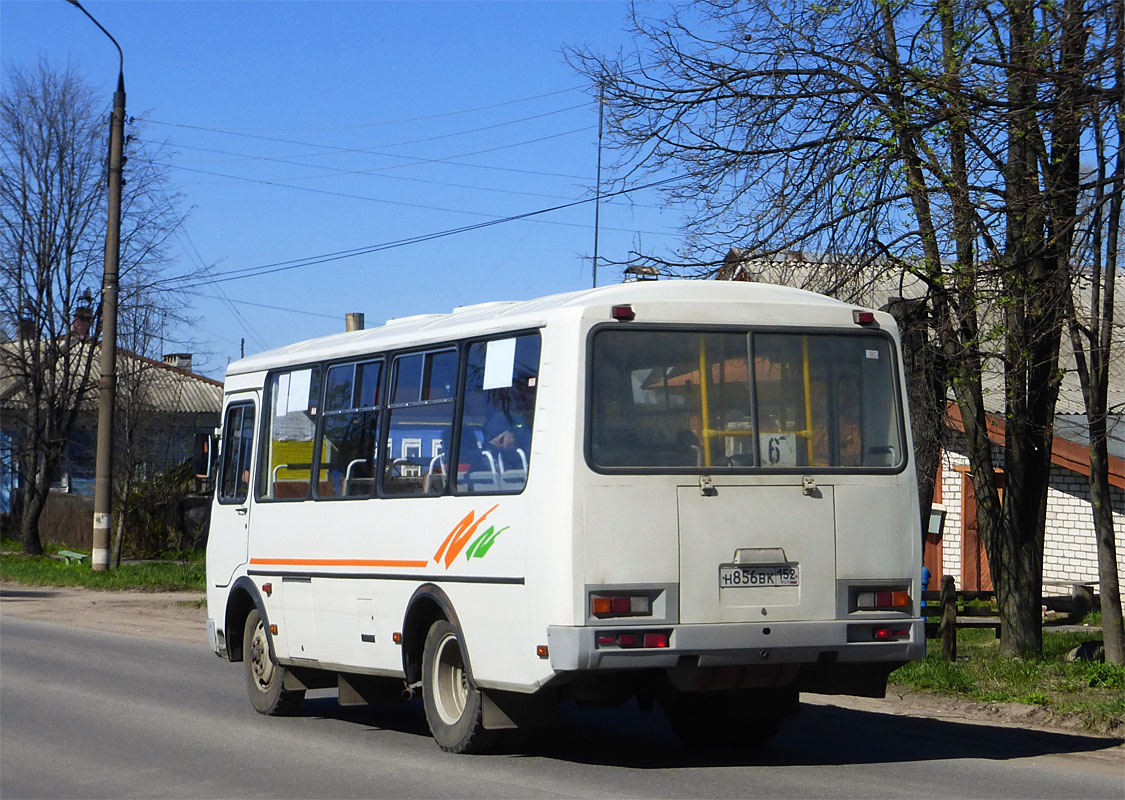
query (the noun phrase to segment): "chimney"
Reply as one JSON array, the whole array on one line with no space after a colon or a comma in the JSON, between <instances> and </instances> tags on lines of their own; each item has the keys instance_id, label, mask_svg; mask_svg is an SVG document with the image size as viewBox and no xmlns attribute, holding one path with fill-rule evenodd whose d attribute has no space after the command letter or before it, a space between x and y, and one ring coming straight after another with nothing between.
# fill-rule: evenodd
<instances>
[{"instance_id":1,"label":"chimney","mask_svg":"<svg viewBox=\"0 0 1125 800\"><path fill-rule=\"evenodd\" d=\"M163 355L162 359L163 363L173 367L190 373L192 370L192 353L172 353Z\"/></svg>"},{"instance_id":2,"label":"chimney","mask_svg":"<svg viewBox=\"0 0 1125 800\"><path fill-rule=\"evenodd\" d=\"M71 328L71 332L76 338L85 339L89 332L93 317L93 313L91 307L87 305L80 305L76 308L72 323Z\"/></svg>"},{"instance_id":3,"label":"chimney","mask_svg":"<svg viewBox=\"0 0 1125 800\"><path fill-rule=\"evenodd\" d=\"M364 313L356 312L346 313L345 322L346 320L345 329L348 332L363 330L365 326L365 317Z\"/></svg>"},{"instance_id":4,"label":"chimney","mask_svg":"<svg viewBox=\"0 0 1125 800\"><path fill-rule=\"evenodd\" d=\"M34 319L27 317L19 317L17 325L17 334L18 340L30 340L35 338L36 327Z\"/></svg>"}]
</instances>

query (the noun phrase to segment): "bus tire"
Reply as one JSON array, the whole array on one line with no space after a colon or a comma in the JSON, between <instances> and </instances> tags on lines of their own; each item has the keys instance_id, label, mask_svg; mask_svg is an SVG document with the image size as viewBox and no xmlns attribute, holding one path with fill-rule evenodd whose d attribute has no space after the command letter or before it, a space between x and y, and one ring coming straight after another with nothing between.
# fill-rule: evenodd
<instances>
[{"instance_id":1,"label":"bus tire","mask_svg":"<svg viewBox=\"0 0 1125 800\"><path fill-rule=\"evenodd\" d=\"M275 661L271 654L265 626L258 609L254 608L248 614L244 628L243 649L243 661L247 687L251 705L261 714L273 716L290 715L298 711L304 703L305 690L287 690L283 688L286 669Z\"/></svg>"},{"instance_id":2,"label":"bus tire","mask_svg":"<svg viewBox=\"0 0 1125 800\"><path fill-rule=\"evenodd\" d=\"M455 627L446 619L438 619L429 630L424 643L422 671L423 701L427 723L436 742L443 751L459 754L481 752L489 748L496 739L495 732L485 729L483 722L483 696L471 679L464 654L464 646Z\"/></svg>"}]
</instances>

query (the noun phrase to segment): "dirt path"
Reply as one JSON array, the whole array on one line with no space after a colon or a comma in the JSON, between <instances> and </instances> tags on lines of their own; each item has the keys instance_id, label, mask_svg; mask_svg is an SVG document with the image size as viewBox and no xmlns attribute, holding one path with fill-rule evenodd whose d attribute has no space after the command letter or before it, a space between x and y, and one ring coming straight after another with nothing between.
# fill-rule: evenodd
<instances>
[{"instance_id":1,"label":"dirt path","mask_svg":"<svg viewBox=\"0 0 1125 800\"><path fill-rule=\"evenodd\" d=\"M56 623L93 630L207 646L206 611L200 604L204 595L198 592L99 591L70 587L31 586L12 582L0 582L0 620L10 617Z\"/></svg>"}]
</instances>

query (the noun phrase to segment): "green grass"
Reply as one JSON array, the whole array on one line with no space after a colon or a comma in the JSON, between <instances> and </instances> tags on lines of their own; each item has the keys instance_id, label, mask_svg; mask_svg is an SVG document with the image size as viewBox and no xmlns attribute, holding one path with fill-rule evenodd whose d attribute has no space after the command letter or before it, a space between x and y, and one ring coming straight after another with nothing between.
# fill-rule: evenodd
<instances>
[{"instance_id":1,"label":"green grass","mask_svg":"<svg viewBox=\"0 0 1125 800\"><path fill-rule=\"evenodd\" d=\"M153 591L203 591L205 587L205 572L202 554L185 554L179 558L152 562L123 564L120 568L106 571L93 571L88 562L68 564L63 560L49 556L27 556L20 554L6 552L0 555L0 579L35 585L68 586L113 590L134 589ZM44 547L50 553L58 552L59 547ZM4 542L4 548L8 549L8 542Z\"/></svg>"},{"instance_id":2,"label":"green grass","mask_svg":"<svg viewBox=\"0 0 1125 800\"><path fill-rule=\"evenodd\" d=\"M1092 729L1107 729L1125 716L1125 666L1087 661L1068 663L1063 660L1064 654L1086 641L1101 639L1100 631L1076 633L1043 632L1044 651L1042 659L1017 659L1001 657L998 642L989 630L965 630L958 633L958 662L952 663L941 658L939 641L930 639L926 658L897 669L890 677L890 682L937 694L960 696L981 703L1016 702L1038 705L1055 715L1077 717Z\"/></svg>"}]
</instances>

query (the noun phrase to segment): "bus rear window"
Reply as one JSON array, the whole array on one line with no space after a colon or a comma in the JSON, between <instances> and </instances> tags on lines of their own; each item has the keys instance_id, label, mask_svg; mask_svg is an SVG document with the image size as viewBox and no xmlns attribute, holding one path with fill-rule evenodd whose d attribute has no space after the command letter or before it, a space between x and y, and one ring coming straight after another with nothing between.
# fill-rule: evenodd
<instances>
[{"instance_id":1,"label":"bus rear window","mask_svg":"<svg viewBox=\"0 0 1125 800\"><path fill-rule=\"evenodd\" d=\"M900 467L904 456L890 341L881 335L660 331L656 330L603 330L594 337L589 428L591 465L600 468L758 469L825 468L862 470Z\"/></svg>"}]
</instances>

